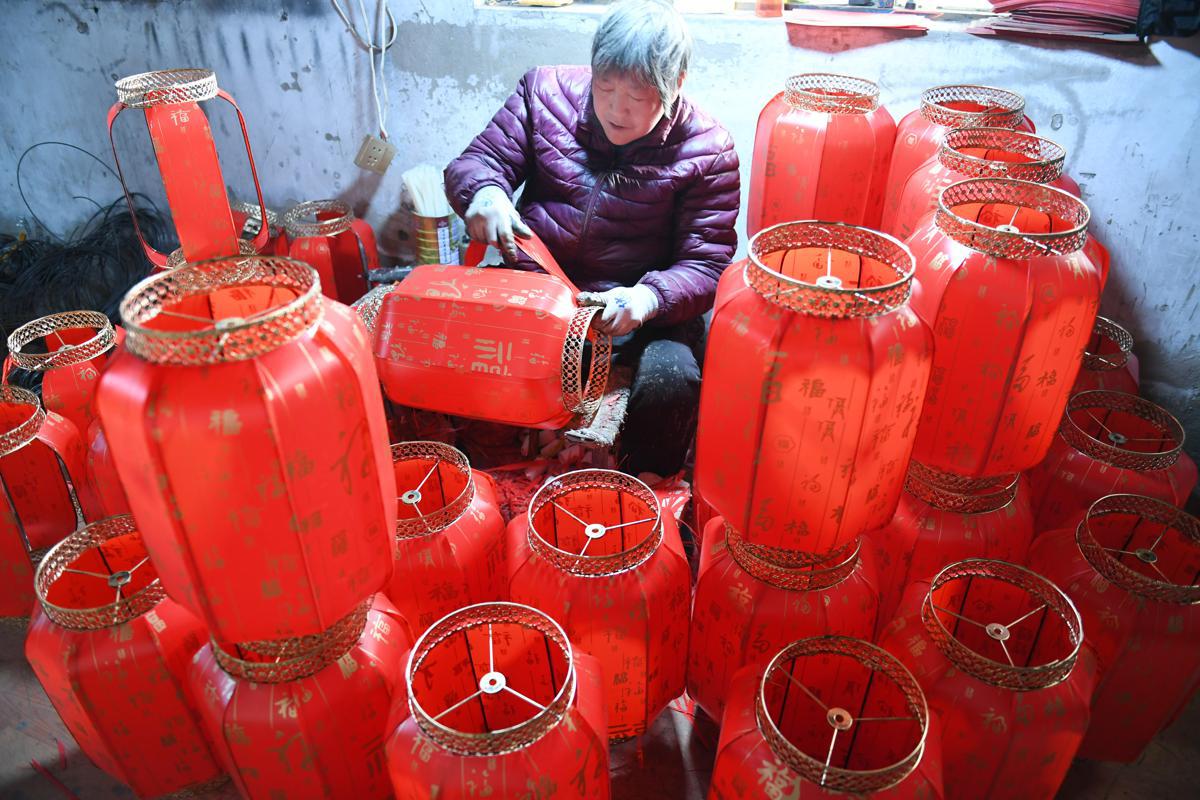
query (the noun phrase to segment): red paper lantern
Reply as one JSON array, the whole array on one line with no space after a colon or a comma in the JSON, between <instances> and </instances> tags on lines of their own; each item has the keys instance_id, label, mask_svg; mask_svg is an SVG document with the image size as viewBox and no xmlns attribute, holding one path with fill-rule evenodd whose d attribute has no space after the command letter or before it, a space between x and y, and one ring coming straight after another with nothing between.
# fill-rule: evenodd
<instances>
[{"instance_id":1,"label":"red paper lantern","mask_svg":"<svg viewBox=\"0 0 1200 800\"><path fill-rule=\"evenodd\" d=\"M715 517L705 531L692 610L692 624L688 652L687 692L711 718L720 720L732 675L743 666L766 663L781 647L797 638L835 633L870 640L875 627L879 601L873 547L869 542L853 543L826 562L813 562L810 555L749 544L720 517Z\"/></svg>"},{"instance_id":2,"label":"red paper lantern","mask_svg":"<svg viewBox=\"0 0 1200 800\"><path fill-rule=\"evenodd\" d=\"M929 580L948 563L971 558L984 558L1024 564L1034 532L1029 487L1017 477L969 479L938 472L913 461L910 466L905 491L892 522L866 536L878 545L881 556L879 630L891 622L907 586L914 581Z\"/></svg>"},{"instance_id":3,"label":"red paper lantern","mask_svg":"<svg viewBox=\"0 0 1200 800\"><path fill-rule=\"evenodd\" d=\"M80 529L50 550L38 567L36 583L40 609L34 613L25 645L25 654L53 706L82 750L99 768L131 787L139 797L156 797L217 779L222 773L206 743L197 716L185 689L188 664L203 642L204 630L199 620L165 597L131 516L112 517Z\"/></svg>"},{"instance_id":4,"label":"red paper lantern","mask_svg":"<svg viewBox=\"0 0 1200 800\"><path fill-rule=\"evenodd\" d=\"M1137 357L1132 351L1134 342L1132 335L1118 324L1102 316L1097 316L1091 337L1085 350L1082 365L1073 388L1074 392L1101 389L1136 394L1139 390L1139 365Z\"/></svg>"},{"instance_id":5,"label":"red paper lantern","mask_svg":"<svg viewBox=\"0 0 1200 800\"><path fill-rule=\"evenodd\" d=\"M907 304L913 264L908 248L884 234L836 223L798 222L765 230L751 240L743 281L722 298L712 320L700 403L696 479L709 503L750 543L803 551L816 560L890 521L900 496L932 359L931 336Z\"/></svg>"},{"instance_id":6,"label":"red paper lantern","mask_svg":"<svg viewBox=\"0 0 1200 800\"><path fill-rule=\"evenodd\" d=\"M928 467L966 477L994 477L1026 470L1041 461L1051 444L1092 329L1100 294L1100 272L1079 249L1085 240L1089 211L1079 199L1056 189L1025 182L996 179L975 179L953 184L942 192L937 214L909 239L918 265L911 306L933 330L936 343L933 366L912 457ZM1053 217L1055 233L1027 232L1023 216Z\"/></svg>"},{"instance_id":7,"label":"red paper lantern","mask_svg":"<svg viewBox=\"0 0 1200 800\"><path fill-rule=\"evenodd\" d=\"M837 74L807 73L788 78L785 91L778 94L761 111L756 131L747 208L747 232L750 237L768 227L795 220L818 219L878 228L896 128L892 115L879 103L879 86L871 81Z\"/></svg>"},{"instance_id":8,"label":"red paper lantern","mask_svg":"<svg viewBox=\"0 0 1200 800\"><path fill-rule=\"evenodd\" d=\"M290 209L283 218L288 240L288 255L316 268L325 294L344 303L351 303L364 295L369 287L369 272L379 267L378 249L373 229L363 220L357 219L349 205L342 200L330 199L303 202Z\"/></svg>"},{"instance_id":9,"label":"red paper lantern","mask_svg":"<svg viewBox=\"0 0 1200 800\"><path fill-rule=\"evenodd\" d=\"M357 798L377 800L392 798L383 749L389 707L394 695L402 694L401 658L413 641L407 624L383 594L375 594L320 635L284 640L205 645L195 657L190 679L207 734L243 798Z\"/></svg>"},{"instance_id":10,"label":"red paper lantern","mask_svg":"<svg viewBox=\"0 0 1200 800\"><path fill-rule=\"evenodd\" d=\"M1078 748L1089 721L1088 702L1095 684L1095 659L1083 643L1080 615L1066 595L1046 579L1022 567L999 561L973 559L950 564L931 580L913 583L905 594L898 617L884 630L880 644L903 662L921 685L932 713L941 719L945 797L1048 799L1055 797Z\"/></svg>"},{"instance_id":11,"label":"red paper lantern","mask_svg":"<svg viewBox=\"0 0 1200 800\"><path fill-rule=\"evenodd\" d=\"M282 638L321 632L357 606L365 595L383 587L391 576L396 497L379 389L364 331L348 308L322 297L314 271L304 263L275 257L252 256L218 261L159 274L134 287L121 304L127 345L102 376L96 399L116 468L168 594L203 618L217 639L235 641Z\"/></svg>"},{"instance_id":12,"label":"red paper lantern","mask_svg":"<svg viewBox=\"0 0 1200 800\"><path fill-rule=\"evenodd\" d=\"M761 798L836 798L847 794L892 800L932 800L943 797L939 740L919 685L903 665L887 652L865 641L839 636L822 636L797 641L778 652L764 670L748 666L734 677L722 724L708 800L757 800Z\"/></svg>"},{"instance_id":13,"label":"red paper lantern","mask_svg":"<svg viewBox=\"0 0 1200 800\"><path fill-rule=\"evenodd\" d=\"M1029 563L1062 586L1082 613L1088 644L1095 650L1100 665L1100 680L1092 700L1092 719L1079 753L1084 758L1128 762L1137 761L1151 740L1185 708L1200 684L1200 588L1195 585L1200 566L1200 521L1169 504L1147 497L1119 493L1097 500L1077 527L1045 533L1033 545Z\"/></svg>"},{"instance_id":14,"label":"red paper lantern","mask_svg":"<svg viewBox=\"0 0 1200 800\"><path fill-rule=\"evenodd\" d=\"M506 597L508 576L505 564L505 533L491 477L471 469L466 456L451 446L437 442L419 441L391 445L393 468L399 497L396 530L397 549L395 571L386 593L414 629L421 632L448 613L469 604Z\"/></svg>"},{"instance_id":15,"label":"red paper lantern","mask_svg":"<svg viewBox=\"0 0 1200 800\"><path fill-rule=\"evenodd\" d=\"M473 269L450 265L421 265L385 296L377 321L375 351L380 376L389 399L402 405L517 426L556 429L567 425L576 415L591 416L597 407L607 384L611 339L589 329L600 308L575 306L576 289L538 238L517 239L518 246L549 274L495 268ZM478 265L484 248L472 246L465 261ZM591 359L585 359L585 342L592 342Z\"/></svg>"},{"instance_id":16,"label":"red paper lantern","mask_svg":"<svg viewBox=\"0 0 1200 800\"><path fill-rule=\"evenodd\" d=\"M113 135L113 126L119 113L127 108L142 109L181 247L178 259L193 263L212 258L235 255L240 252L238 237L208 118L197 103L219 97L232 105L238 117L261 214L266 214L244 118L234 99L218 87L214 72L204 69L172 69L139 74L120 79L116 84L118 101L109 109L107 123L116 166L130 209L135 231L149 260L158 267L166 267L168 256L152 248L141 232L132 195L125 181ZM268 239L268 229L264 226L249 244L252 252L261 252Z\"/></svg>"},{"instance_id":17,"label":"red paper lantern","mask_svg":"<svg viewBox=\"0 0 1200 800\"><path fill-rule=\"evenodd\" d=\"M946 85L930 88L922 93L920 106L903 117L898 125L886 185L886 199L883 206L882 229L889 231L895 230L895 215L904 185L911 173L937 154L945 135L952 129L982 127L1033 130L1033 125L1024 115L1024 98L1019 94L1003 89L972 85Z\"/></svg>"},{"instance_id":18,"label":"red paper lantern","mask_svg":"<svg viewBox=\"0 0 1200 800\"><path fill-rule=\"evenodd\" d=\"M1145 495L1182 507L1197 484L1197 466L1183 450L1184 430L1178 421L1162 407L1134 395L1097 389L1072 395L1059 428L1059 433L1045 459L1028 473L1037 532L1051 530L1073 523L1091 504L1103 496L1115 493Z\"/></svg>"},{"instance_id":19,"label":"red paper lantern","mask_svg":"<svg viewBox=\"0 0 1200 800\"><path fill-rule=\"evenodd\" d=\"M406 668L407 698L398 698L392 714L394 728L386 743L388 766L397 800L460 800L483 797L517 797L592 800L609 798L608 755L604 697L599 666L591 656L575 652L561 627L541 611L514 603L487 603L462 608L439 621L415 644Z\"/></svg>"}]
</instances>

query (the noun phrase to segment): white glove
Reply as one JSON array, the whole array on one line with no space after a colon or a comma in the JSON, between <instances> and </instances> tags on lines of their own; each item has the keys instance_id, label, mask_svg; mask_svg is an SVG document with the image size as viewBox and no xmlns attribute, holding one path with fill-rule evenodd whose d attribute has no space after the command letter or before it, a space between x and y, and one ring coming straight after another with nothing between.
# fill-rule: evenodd
<instances>
[{"instance_id":1,"label":"white glove","mask_svg":"<svg viewBox=\"0 0 1200 800\"><path fill-rule=\"evenodd\" d=\"M532 236L532 232L523 222L505 191L498 186L488 185L479 190L474 196L466 212L465 220L470 237L475 241L484 242L498 248L507 262L511 263L517 260L517 249L513 234L526 238Z\"/></svg>"},{"instance_id":2,"label":"white glove","mask_svg":"<svg viewBox=\"0 0 1200 800\"><path fill-rule=\"evenodd\" d=\"M619 287L601 292L580 292L576 298L578 304L586 306L604 306L604 311L595 323L596 329L613 337L625 335L638 328L655 315L660 307L657 294L647 286L639 284L632 287Z\"/></svg>"}]
</instances>

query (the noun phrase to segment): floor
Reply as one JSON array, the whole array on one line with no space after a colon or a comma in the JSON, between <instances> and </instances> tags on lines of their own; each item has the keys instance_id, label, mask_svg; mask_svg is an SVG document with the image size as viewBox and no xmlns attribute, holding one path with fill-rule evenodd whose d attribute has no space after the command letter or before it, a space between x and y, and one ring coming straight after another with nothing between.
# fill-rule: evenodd
<instances>
[{"instance_id":1,"label":"floor","mask_svg":"<svg viewBox=\"0 0 1200 800\"><path fill-rule=\"evenodd\" d=\"M0 798L7 800L102 800L134 797L131 792L91 765L65 730L23 657L23 630L0 626ZM697 722L686 698L679 699L662 715L644 738L614 746L611 756L613 800L700 800L706 792L718 734L715 724L703 717ZM1069 774L1059 798L1098 800L1155 800L1196 797L1200 778L1200 702L1193 700L1188 710L1147 749L1139 763L1128 765L1078 761ZM201 796L207 800L235 800L237 793L230 784Z\"/></svg>"}]
</instances>

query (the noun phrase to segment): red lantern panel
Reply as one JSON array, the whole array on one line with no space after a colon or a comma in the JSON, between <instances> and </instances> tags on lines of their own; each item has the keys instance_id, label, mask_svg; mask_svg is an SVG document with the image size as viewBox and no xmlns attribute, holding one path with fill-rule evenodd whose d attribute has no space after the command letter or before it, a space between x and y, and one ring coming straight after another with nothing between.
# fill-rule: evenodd
<instances>
[{"instance_id":1,"label":"red lantern panel","mask_svg":"<svg viewBox=\"0 0 1200 800\"><path fill-rule=\"evenodd\" d=\"M111 453L100 421L96 420L88 431L88 449L86 459L88 481L93 495L103 517L130 513L128 501L112 460Z\"/></svg>"},{"instance_id":2,"label":"red lantern panel","mask_svg":"<svg viewBox=\"0 0 1200 800\"><path fill-rule=\"evenodd\" d=\"M835 74L811 73L789 77L785 91L775 96L761 111L756 131L747 212L747 232L751 236L768 227L793 220L820 219L873 228L879 224L886 179L895 137L895 123L889 111L879 104L879 86L867 80Z\"/></svg>"},{"instance_id":3,"label":"red lantern panel","mask_svg":"<svg viewBox=\"0 0 1200 800\"><path fill-rule=\"evenodd\" d=\"M1115 322L1097 315L1091 338L1085 350L1082 365L1072 391L1104 390L1124 392L1130 394L1139 394L1139 366L1137 357L1132 351L1134 342L1131 334Z\"/></svg>"},{"instance_id":4,"label":"red lantern panel","mask_svg":"<svg viewBox=\"0 0 1200 800\"><path fill-rule=\"evenodd\" d=\"M724 716L708 800L748 800L760 798L836 798L849 794L894 800L932 800L942 797L940 744L919 685L899 661L881 649L864 641L838 636L825 636L799 640L778 653L765 668L746 667L734 677Z\"/></svg>"},{"instance_id":5,"label":"red lantern panel","mask_svg":"<svg viewBox=\"0 0 1200 800\"><path fill-rule=\"evenodd\" d=\"M608 470L579 470L549 479L532 497L527 512L509 524L510 591L513 600L555 614L575 646L600 661L608 706L608 736L616 740L641 735L662 710L684 691L686 662L680 655L687 651L690 571L673 515L663 510L653 490L635 478Z\"/></svg>"},{"instance_id":6,"label":"red lantern panel","mask_svg":"<svg viewBox=\"0 0 1200 800\"><path fill-rule=\"evenodd\" d=\"M914 581L929 580L949 562L972 558L985 558L1024 564L1034 531L1028 486L1016 477L1000 479L967 479L935 471L913 461L909 469L905 493L890 524L866 536L878 545L880 553L880 612L877 630L891 622L907 586Z\"/></svg>"},{"instance_id":7,"label":"red lantern panel","mask_svg":"<svg viewBox=\"0 0 1200 800\"><path fill-rule=\"evenodd\" d=\"M383 752L388 710L395 694L401 694L401 658L412 642L407 623L383 595L377 593L321 634L297 639L206 645L197 653L190 675L191 688L198 701L205 730L242 796L251 800L342 797L382 800L392 797Z\"/></svg>"},{"instance_id":8,"label":"red lantern panel","mask_svg":"<svg viewBox=\"0 0 1200 800\"><path fill-rule=\"evenodd\" d=\"M201 645L205 633L200 622L181 607L166 598L131 517L122 515L84 527L54 547L39 565L36 581L41 608L34 613L25 647L26 656L60 717L83 751L98 767L131 787L141 797L156 797L217 779L222 773L207 745L185 689L188 664Z\"/></svg>"},{"instance_id":9,"label":"red lantern panel","mask_svg":"<svg viewBox=\"0 0 1200 800\"><path fill-rule=\"evenodd\" d=\"M1095 682L1094 656L1082 646L1083 632L1079 615L1065 594L1047 580L1022 567L999 561L972 559L949 565L931 580L913 583L905 594L898 616L884 631L880 644L907 665L923 689L931 712L941 719L945 797L969 797L984 800L1054 798L1073 759L1089 722L1088 704Z\"/></svg>"},{"instance_id":10,"label":"red lantern panel","mask_svg":"<svg viewBox=\"0 0 1200 800\"><path fill-rule=\"evenodd\" d=\"M467 457L455 448L441 443L420 441L392 445L393 468L398 492L397 547L395 571L386 593L416 631L422 631L453 610L475 603L507 597L508 576L505 561L505 530L490 476L471 470Z\"/></svg>"},{"instance_id":11,"label":"red lantern panel","mask_svg":"<svg viewBox=\"0 0 1200 800\"><path fill-rule=\"evenodd\" d=\"M1200 521L1168 504L1152 498L1123 494L1098 499L1078 526L1040 535L1031 550L1030 564L1060 584L1081 611L1088 644L1096 651L1100 667L1100 681L1092 699L1092 720L1079 753L1084 758L1128 762L1137 761L1151 740L1177 717L1200 686L1200 588L1195 584L1200 573Z\"/></svg>"},{"instance_id":12,"label":"red lantern panel","mask_svg":"<svg viewBox=\"0 0 1200 800\"><path fill-rule=\"evenodd\" d=\"M380 267L374 232L366 222L357 218L348 204L341 200L331 199L302 202L285 213L284 223L289 241L288 255L311 265L317 270L324 291L327 296L348 304L362 297L368 291L370 270Z\"/></svg>"},{"instance_id":13,"label":"red lantern panel","mask_svg":"<svg viewBox=\"0 0 1200 800\"><path fill-rule=\"evenodd\" d=\"M815 561L889 521L899 499L932 359L929 332L905 303L911 286L911 253L895 239L866 229L821 222L786 223L753 238L742 282L723 298L713 318L700 403L696 479L709 503L752 544L804 551Z\"/></svg>"},{"instance_id":14,"label":"red lantern panel","mask_svg":"<svg viewBox=\"0 0 1200 800\"><path fill-rule=\"evenodd\" d=\"M1080 252L1090 212L1078 199L1058 190L1020 181L977 179L957 183L943 191L938 214L909 240L917 260L917 279L911 307L933 330L936 344L931 374L912 458L934 469L967 477L993 477L1026 470L1040 462L1051 445L1092 328L1100 294L1099 270ZM1025 218L1054 219L1053 233L1040 233L1043 227L1028 228Z\"/></svg>"},{"instance_id":15,"label":"red lantern panel","mask_svg":"<svg viewBox=\"0 0 1200 800\"><path fill-rule=\"evenodd\" d=\"M1044 461L1028 473L1035 512L1036 531L1052 530L1074 522L1094 501L1113 493L1148 495L1182 507L1197 482L1197 466L1182 450L1184 431L1179 422L1162 407L1127 393L1104 391L1088 391L1072 395L1059 428L1059 434Z\"/></svg>"},{"instance_id":16,"label":"red lantern panel","mask_svg":"<svg viewBox=\"0 0 1200 800\"><path fill-rule=\"evenodd\" d=\"M162 273L136 286L122 302L128 347L114 359L102 377L97 400L114 463L169 595L203 617L216 638L235 642L319 634L391 578L396 496L379 388L364 331L349 309L321 297L314 270L298 261L250 255Z\"/></svg>"},{"instance_id":17,"label":"red lantern panel","mask_svg":"<svg viewBox=\"0 0 1200 800\"><path fill-rule=\"evenodd\" d=\"M387 746L388 765L397 800L459 800L491 796L594 800L608 800L609 786L606 711L599 664L590 656L575 653L562 628L540 611L514 603L489 603L466 607L440 620L421 637L410 655L406 674L408 697L396 699Z\"/></svg>"},{"instance_id":18,"label":"red lantern panel","mask_svg":"<svg viewBox=\"0 0 1200 800\"><path fill-rule=\"evenodd\" d=\"M692 626L688 651L687 692L711 718L720 720L732 675L744 665L761 665L787 643L801 637L838 633L869 640L874 630L879 602L873 548L869 543L853 543L826 563L815 563L801 554L761 547L745 542L735 529L718 516L711 521L704 536L692 611Z\"/></svg>"}]
</instances>

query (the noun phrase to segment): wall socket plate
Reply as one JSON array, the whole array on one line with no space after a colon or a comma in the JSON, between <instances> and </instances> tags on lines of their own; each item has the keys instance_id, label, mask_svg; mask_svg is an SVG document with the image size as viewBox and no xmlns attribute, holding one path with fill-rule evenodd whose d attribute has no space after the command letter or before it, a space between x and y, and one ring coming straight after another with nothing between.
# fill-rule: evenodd
<instances>
[{"instance_id":1,"label":"wall socket plate","mask_svg":"<svg viewBox=\"0 0 1200 800\"><path fill-rule=\"evenodd\" d=\"M385 173L397 151L394 145L374 135L367 135L364 139L357 154L354 159L354 163L363 169L375 172L381 175Z\"/></svg>"}]
</instances>

